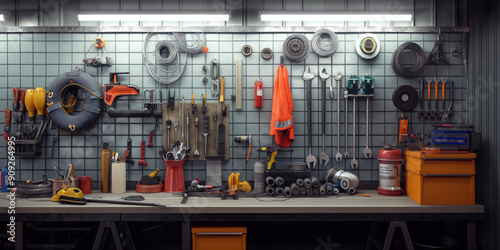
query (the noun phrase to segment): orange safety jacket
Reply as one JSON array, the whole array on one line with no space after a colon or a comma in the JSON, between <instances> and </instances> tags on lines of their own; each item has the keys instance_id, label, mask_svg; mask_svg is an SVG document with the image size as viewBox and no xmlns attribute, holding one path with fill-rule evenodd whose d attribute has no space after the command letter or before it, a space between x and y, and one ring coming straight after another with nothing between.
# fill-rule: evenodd
<instances>
[{"instance_id":1,"label":"orange safety jacket","mask_svg":"<svg viewBox=\"0 0 500 250\"><path fill-rule=\"evenodd\" d=\"M280 65L276 73L274 85L272 113L271 121L270 134L275 136L275 140L277 145L283 148L287 148L290 147L294 140L293 115L292 116L293 106L293 101L289 81L288 70L284 65Z\"/></svg>"}]
</instances>

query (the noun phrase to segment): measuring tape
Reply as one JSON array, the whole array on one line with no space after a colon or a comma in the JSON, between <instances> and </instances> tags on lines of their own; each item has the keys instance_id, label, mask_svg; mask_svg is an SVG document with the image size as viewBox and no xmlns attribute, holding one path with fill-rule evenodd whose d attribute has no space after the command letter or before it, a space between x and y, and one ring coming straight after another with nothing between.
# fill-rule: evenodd
<instances>
[{"instance_id":1,"label":"measuring tape","mask_svg":"<svg viewBox=\"0 0 500 250\"><path fill-rule=\"evenodd\" d=\"M379 54L381 46L380 41L375 35L371 34L364 34L359 37L356 41L355 46L357 54L362 58L367 59L371 59L375 57Z\"/></svg>"},{"instance_id":2,"label":"measuring tape","mask_svg":"<svg viewBox=\"0 0 500 250\"><path fill-rule=\"evenodd\" d=\"M248 57L249 56L252 54L252 47L249 45L244 45L241 50L241 51L243 55Z\"/></svg>"}]
</instances>

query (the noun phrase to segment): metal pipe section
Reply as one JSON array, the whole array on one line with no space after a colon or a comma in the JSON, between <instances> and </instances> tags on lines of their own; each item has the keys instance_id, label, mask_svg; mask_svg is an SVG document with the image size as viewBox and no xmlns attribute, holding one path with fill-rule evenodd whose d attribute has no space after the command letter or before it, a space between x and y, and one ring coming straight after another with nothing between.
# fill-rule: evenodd
<instances>
[{"instance_id":1,"label":"metal pipe section","mask_svg":"<svg viewBox=\"0 0 500 250\"><path fill-rule=\"evenodd\" d=\"M327 192L325 184L324 184L320 186L319 189L319 194L322 195L326 195Z\"/></svg>"},{"instance_id":2,"label":"metal pipe section","mask_svg":"<svg viewBox=\"0 0 500 250\"><path fill-rule=\"evenodd\" d=\"M306 188L302 186L303 187L299 187L299 192L301 195L305 195L306 193Z\"/></svg>"},{"instance_id":3,"label":"metal pipe section","mask_svg":"<svg viewBox=\"0 0 500 250\"><path fill-rule=\"evenodd\" d=\"M312 187L312 182L310 178L305 178L304 181L304 187L308 188L308 189Z\"/></svg>"},{"instance_id":4,"label":"metal pipe section","mask_svg":"<svg viewBox=\"0 0 500 250\"><path fill-rule=\"evenodd\" d=\"M267 176L265 180L265 184L266 182L267 186L271 186L271 187L275 185L275 179L273 177L269 176Z\"/></svg>"},{"instance_id":5,"label":"metal pipe section","mask_svg":"<svg viewBox=\"0 0 500 250\"><path fill-rule=\"evenodd\" d=\"M316 196L320 195L320 191L319 188L313 188L313 195Z\"/></svg>"},{"instance_id":6,"label":"metal pipe section","mask_svg":"<svg viewBox=\"0 0 500 250\"><path fill-rule=\"evenodd\" d=\"M264 162L258 161L254 164L254 192L259 193L264 193L265 191L266 182L265 179L265 170L266 166L265 166Z\"/></svg>"},{"instance_id":7,"label":"metal pipe section","mask_svg":"<svg viewBox=\"0 0 500 250\"><path fill-rule=\"evenodd\" d=\"M333 193L333 184L328 182L324 185L326 186L326 191L328 195L332 195Z\"/></svg>"},{"instance_id":8,"label":"metal pipe section","mask_svg":"<svg viewBox=\"0 0 500 250\"><path fill-rule=\"evenodd\" d=\"M304 180L302 178L298 178L296 181L296 183L298 187L303 187L304 185Z\"/></svg>"},{"instance_id":9,"label":"metal pipe section","mask_svg":"<svg viewBox=\"0 0 500 250\"><path fill-rule=\"evenodd\" d=\"M300 191L300 190L297 184L296 183L292 183L290 187L291 189L292 194L294 195L298 195Z\"/></svg>"},{"instance_id":10,"label":"metal pipe section","mask_svg":"<svg viewBox=\"0 0 500 250\"><path fill-rule=\"evenodd\" d=\"M321 184L317 177L313 176L314 177L311 177L312 186L315 187L320 187Z\"/></svg>"},{"instance_id":11,"label":"metal pipe section","mask_svg":"<svg viewBox=\"0 0 500 250\"><path fill-rule=\"evenodd\" d=\"M290 186L289 188L288 186L284 188L284 196L288 198L292 196L292 192Z\"/></svg>"},{"instance_id":12,"label":"metal pipe section","mask_svg":"<svg viewBox=\"0 0 500 250\"><path fill-rule=\"evenodd\" d=\"M274 195L275 193L275 189L271 186L266 186L266 189L265 190L267 195Z\"/></svg>"},{"instance_id":13,"label":"metal pipe section","mask_svg":"<svg viewBox=\"0 0 500 250\"><path fill-rule=\"evenodd\" d=\"M285 181L282 177L279 176L275 178L275 182L278 187L282 187L284 185Z\"/></svg>"},{"instance_id":14,"label":"metal pipe section","mask_svg":"<svg viewBox=\"0 0 500 250\"><path fill-rule=\"evenodd\" d=\"M280 196L284 194L284 188L282 187L276 187L275 191L276 195L279 195Z\"/></svg>"},{"instance_id":15,"label":"metal pipe section","mask_svg":"<svg viewBox=\"0 0 500 250\"><path fill-rule=\"evenodd\" d=\"M306 193L306 196L312 196L313 195L313 191L312 188L307 188L305 189Z\"/></svg>"}]
</instances>

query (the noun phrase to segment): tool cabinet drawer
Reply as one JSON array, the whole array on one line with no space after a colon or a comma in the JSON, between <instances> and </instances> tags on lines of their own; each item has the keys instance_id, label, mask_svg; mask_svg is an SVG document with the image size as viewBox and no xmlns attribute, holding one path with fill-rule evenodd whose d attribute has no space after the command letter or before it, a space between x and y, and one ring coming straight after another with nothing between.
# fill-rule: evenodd
<instances>
[{"instance_id":1,"label":"tool cabinet drawer","mask_svg":"<svg viewBox=\"0 0 500 250\"><path fill-rule=\"evenodd\" d=\"M246 250L246 239L247 227L193 227L192 230L193 250L211 250L215 249L220 250Z\"/></svg>"}]
</instances>

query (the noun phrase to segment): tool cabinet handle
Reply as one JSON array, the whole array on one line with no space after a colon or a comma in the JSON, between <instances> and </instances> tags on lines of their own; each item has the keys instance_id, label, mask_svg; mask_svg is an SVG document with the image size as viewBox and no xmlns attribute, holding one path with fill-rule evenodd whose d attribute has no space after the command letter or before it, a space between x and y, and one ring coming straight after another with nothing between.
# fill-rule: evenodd
<instances>
[{"instance_id":1,"label":"tool cabinet handle","mask_svg":"<svg viewBox=\"0 0 500 250\"><path fill-rule=\"evenodd\" d=\"M197 236L234 236L243 235L243 233L239 232L240 233L237 232L233 233L196 233Z\"/></svg>"},{"instance_id":2,"label":"tool cabinet handle","mask_svg":"<svg viewBox=\"0 0 500 250\"><path fill-rule=\"evenodd\" d=\"M423 158L423 160L474 160L474 158L462 158L458 157L450 158L441 158L429 157L425 157L427 158Z\"/></svg>"},{"instance_id":3,"label":"tool cabinet handle","mask_svg":"<svg viewBox=\"0 0 500 250\"><path fill-rule=\"evenodd\" d=\"M471 174L423 174L424 177L470 177L474 175Z\"/></svg>"}]
</instances>

